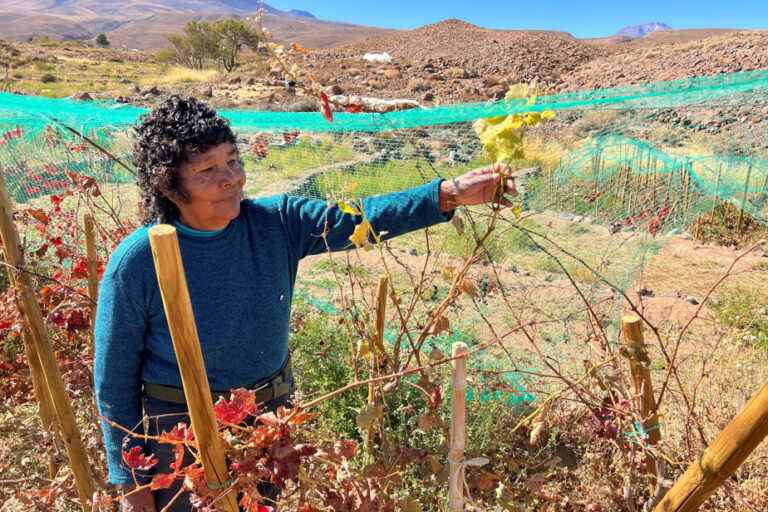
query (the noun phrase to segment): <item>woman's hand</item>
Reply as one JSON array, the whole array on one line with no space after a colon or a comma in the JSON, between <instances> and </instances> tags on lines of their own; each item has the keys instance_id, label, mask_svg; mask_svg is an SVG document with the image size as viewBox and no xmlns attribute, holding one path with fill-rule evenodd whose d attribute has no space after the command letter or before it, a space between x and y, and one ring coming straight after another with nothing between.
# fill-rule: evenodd
<instances>
[{"instance_id":1,"label":"woman's hand","mask_svg":"<svg viewBox=\"0 0 768 512\"><path fill-rule=\"evenodd\" d=\"M149 487L146 487L134 492L131 492L135 486L131 484L122 487L123 496L120 503L120 512L157 512L154 497Z\"/></svg>"},{"instance_id":2,"label":"woman's hand","mask_svg":"<svg viewBox=\"0 0 768 512\"><path fill-rule=\"evenodd\" d=\"M476 169L450 180L441 182L439 197L440 201L440 210L447 213L459 206L467 206L495 202L503 206L510 206L513 204L503 195L517 196L514 178L506 177L503 191L501 187L501 178L509 175L509 168L501 163L490 166Z\"/></svg>"}]
</instances>

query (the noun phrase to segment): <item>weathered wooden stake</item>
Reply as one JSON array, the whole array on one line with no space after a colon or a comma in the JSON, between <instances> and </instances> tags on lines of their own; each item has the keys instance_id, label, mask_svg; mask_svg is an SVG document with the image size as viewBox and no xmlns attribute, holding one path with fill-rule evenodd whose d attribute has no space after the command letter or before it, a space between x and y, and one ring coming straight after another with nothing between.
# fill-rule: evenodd
<instances>
[{"instance_id":1,"label":"weathered wooden stake","mask_svg":"<svg viewBox=\"0 0 768 512\"><path fill-rule=\"evenodd\" d=\"M371 374L371 378L378 376L382 356L384 356L385 352L383 341L384 337L384 331L388 285L388 276L382 275L379 279L377 294L377 301L375 335L371 342L370 353L371 351L371 363L370 368ZM366 443L366 448L369 454L373 457L373 437L376 426L372 423L367 432ZM368 394L368 401L369 405L374 406L377 400L375 383L369 383Z\"/></svg>"},{"instance_id":2,"label":"weathered wooden stake","mask_svg":"<svg viewBox=\"0 0 768 512\"><path fill-rule=\"evenodd\" d=\"M22 335L26 358L30 367L30 372L32 380L34 393L38 403L38 413L40 417L43 431L47 432L52 435L55 443L59 437L58 428L55 415L55 410L45 381L39 356L32 342L29 338L29 334L25 331ZM54 479L56 475L58 468L55 458L54 452L50 451L49 455L48 466L49 478ZM15 286L13 280L11 280L12 286Z\"/></svg>"},{"instance_id":3,"label":"weathered wooden stake","mask_svg":"<svg viewBox=\"0 0 768 512\"><path fill-rule=\"evenodd\" d=\"M649 366L650 360L646 350L642 328L642 322L640 318L632 315L622 317L622 329L625 344L626 354L629 360L635 391L639 398L638 403L640 412L643 422L643 427L648 436L648 444L652 446L658 444L661 439L657 412ZM654 458L649 456L646 460L646 472L656 478L656 466Z\"/></svg>"},{"instance_id":4,"label":"weathered wooden stake","mask_svg":"<svg viewBox=\"0 0 768 512\"><path fill-rule=\"evenodd\" d=\"M217 433L217 424L213 409L213 403L204 363L179 247L176 229L169 225L159 225L149 229L149 238L165 312L182 380L183 387L198 448L208 483L211 488L225 488L228 482L228 473L225 454ZM229 512L237 512L238 508L235 495L229 492L220 501L219 507Z\"/></svg>"},{"instance_id":5,"label":"weathered wooden stake","mask_svg":"<svg viewBox=\"0 0 768 512\"><path fill-rule=\"evenodd\" d=\"M466 371L468 346L461 342L452 344L452 357L457 358L452 361L453 368L452 391L452 415L450 435L449 466L449 508L451 512L460 512L464 510L464 466L463 462L466 438Z\"/></svg>"},{"instance_id":6,"label":"weathered wooden stake","mask_svg":"<svg viewBox=\"0 0 768 512\"><path fill-rule=\"evenodd\" d=\"M653 512L695 512L719 486L734 473L768 434L768 385L765 385L737 416L730 422L697 460L687 470L655 508Z\"/></svg>"},{"instance_id":7,"label":"weathered wooden stake","mask_svg":"<svg viewBox=\"0 0 768 512\"><path fill-rule=\"evenodd\" d=\"M743 196L738 222L738 226L737 231L740 235L742 232L742 228L745 208L746 208L749 185L751 178L752 171L753 165L751 161L750 162L748 168L744 186Z\"/></svg>"},{"instance_id":8,"label":"weathered wooden stake","mask_svg":"<svg viewBox=\"0 0 768 512\"><path fill-rule=\"evenodd\" d=\"M715 192L713 201L713 205L710 218L710 222L714 224L716 209L719 204L719 195L721 182L722 168L722 163L720 163L717 174Z\"/></svg>"},{"instance_id":9,"label":"weathered wooden stake","mask_svg":"<svg viewBox=\"0 0 768 512\"><path fill-rule=\"evenodd\" d=\"M86 451L81 438L70 403L45 326L44 320L31 283L28 274L14 269L23 269L25 265L17 231L12 217L13 209L12 203L8 195L2 170L0 168L0 235L4 246L5 260L12 268L9 273L17 290L17 300L18 306L25 320L29 340L32 346L28 353L37 356L42 376L38 375L38 384L44 383L59 424L60 431L69 459L81 504L82 510L89 510L94 488L94 484ZM35 371L36 365L33 357L30 363L31 370Z\"/></svg>"},{"instance_id":10,"label":"weathered wooden stake","mask_svg":"<svg viewBox=\"0 0 768 512\"><path fill-rule=\"evenodd\" d=\"M88 275L88 292L89 296L95 303L98 298L98 269L97 271L98 261L96 251L96 246L94 220L92 214L85 214L84 218L84 222L86 241L86 251Z\"/></svg>"}]
</instances>

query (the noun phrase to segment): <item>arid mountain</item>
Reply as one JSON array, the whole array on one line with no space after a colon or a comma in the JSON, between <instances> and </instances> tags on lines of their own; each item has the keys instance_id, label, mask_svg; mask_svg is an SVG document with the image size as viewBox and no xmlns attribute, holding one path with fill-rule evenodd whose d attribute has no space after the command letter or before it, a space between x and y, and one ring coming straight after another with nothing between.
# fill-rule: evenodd
<instances>
[{"instance_id":1,"label":"arid mountain","mask_svg":"<svg viewBox=\"0 0 768 512\"><path fill-rule=\"evenodd\" d=\"M120 47L142 49L156 49L167 45L166 34L180 31L186 22L193 20L213 20L228 16L248 16L260 10L266 11L265 22L277 41L286 42L295 41L310 47L325 47L394 32L389 30L318 20L308 11L280 11L259 0L136 0L128 2L120 0L0 0L0 38L20 40L43 36L55 39L89 39L104 31L113 44Z\"/></svg>"},{"instance_id":2,"label":"arid mountain","mask_svg":"<svg viewBox=\"0 0 768 512\"><path fill-rule=\"evenodd\" d=\"M649 34L657 31L672 30L672 27L664 23L658 22L649 23L625 27L619 30L616 35L625 36L632 38L642 38Z\"/></svg>"}]
</instances>

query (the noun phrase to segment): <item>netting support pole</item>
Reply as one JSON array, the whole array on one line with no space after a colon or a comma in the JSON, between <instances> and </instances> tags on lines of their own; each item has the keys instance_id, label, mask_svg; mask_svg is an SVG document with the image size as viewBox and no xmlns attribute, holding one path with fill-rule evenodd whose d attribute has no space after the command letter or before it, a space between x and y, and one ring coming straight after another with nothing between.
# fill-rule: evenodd
<instances>
[{"instance_id":1,"label":"netting support pole","mask_svg":"<svg viewBox=\"0 0 768 512\"><path fill-rule=\"evenodd\" d=\"M198 450L208 484L210 488L224 489L228 488L228 474L225 453L217 432L217 424L213 409L212 397L204 363L179 247L176 229L169 225L160 224L150 229L149 236L158 282L165 312L182 380L183 387ZM235 493L227 492L218 501L220 508L228 512L238 512L238 508Z\"/></svg>"},{"instance_id":2,"label":"netting support pole","mask_svg":"<svg viewBox=\"0 0 768 512\"><path fill-rule=\"evenodd\" d=\"M27 352L30 357L30 370L39 372L37 380L41 390L41 396L47 394L58 421L59 432L66 449L83 511L89 511L94 489L94 484L87 455L60 372L30 278L26 272L17 269L25 269L25 263L13 217L13 205L7 192L4 176L0 168L0 234L4 248L5 260L10 267L9 274L16 289L17 303L26 325L27 339L30 343L30 348Z\"/></svg>"},{"instance_id":3,"label":"netting support pole","mask_svg":"<svg viewBox=\"0 0 768 512\"><path fill-rule=\"evenodd\" d=\"M389 281L386 275L380 276L377 291L377 303L375 332L372 341L370 349L371 356L370 377L373 378L378 376L382 361L381 358L385 356L384 342L383 344L386 313L387 296ZM375 426L375 422L372 422L368 429L366 437L366 449L368 453L375 462L374 448L373 446ZM368 388L368 405L374 408L377 400L375 383L369 383Z\"/></svg>"},{"instance_id":4,"label":"netting support pole","mask_svg":"<svg viewBox=\"0 0 768 512\"><path fill-rule=\"evenodd\" d=\"M86 213L84 217L84 227L86 244L87 277L88 291L88 295L93 302L92 307L92 318L95 318L96 304L98 297L98 275L95 234L94 219L90 213ZM91 331L91 354L94 354L93 337L93 325Z\"/></svg>"},{"instance_id":5,"label":"netting support pole","mask_svg":"<svg viewBox=\"0 0 768 512\"><path fill-rule=\"evenodd\" d=\"M453 372L452 383L452 414L450 436L450 446L448 458L449 462L449 511L454 512L462 512L464 508L464 453L466 441L466 375L468 346L464 343L459 342L452 345L452 357L456 359L452 361Z\"/></svg>"},{"instance_id":6,"label":"netting support pole","mask_svg":"<svg viewBox=\"0 0 768 512\"><path fill-rule=\"evenodd\" d=\"M742 233L742 229L744 217L744 213L746 206L750 180L751 180L752 169L753 167L752 161L750 161L747 172L747 175L745 180L744 189L741 207L739 217L737 231L740 235Z\"/></svg>"},{"instance_id":7,"label":"netting support pole","mask_svg":"<svg viewBox=\"0 0 768 512\"><path fill-rule=\"evenodd\" d=\"M634 386L635 393L638 398L638 407L642 420L644 430L647 434L647 441L650 446L657 446L661 439L660 429L649 366L650 360L647 352L642 329L642 320L638 317L629 315L622 317L621 322L625 348L625 354L628 358ZM656 463L654 457L648 456L645 461L646 473L653 477L653 487L658 476L656 468Z\"/></svg>"},{"instance_id":8,"label":"netting support pole","mask_svg":"<svg viewBox=\"0 0 768 512\"><path fill-rule=\"evenodd\" d=\"M722 170L722 161L718 167L718 171L716 179L716 184L712 210L710 220L714 224L716 209L719 205L719 195L721 182Z\"/></svg>"},{"instance_id":9,"label":"netting support pole","mask_svg":"<svg viewBox=\"0 0 768 512\"><path fill-rule=\"evenodd\" d=\"M58 430L53 403L43 376L43 371L37 351L29 336L26 327L22 335L26 358L30 367L30 371L34 393L38 403L38 411L41 421L43 430L51 436L54 443L60 441L60 435ZM58 469L58 465L55 458L55 450L49 450L48 457L48 473L51 480L55 479ZM10 285L14 286L13 280Z\"/></svg>"},{"instance_id":10,"label":"netting support pole","mask_svg":"<svg viewBox=\"0 0 768 512\"><path fill-rule=\"evenodd\" d=\"M654 512L694 512L733 474L765 438L768 434L768 385L764 385L758 393L722 431L697 460L693 462L685 472L654 509Z\"/></svg>"}]
</instances>

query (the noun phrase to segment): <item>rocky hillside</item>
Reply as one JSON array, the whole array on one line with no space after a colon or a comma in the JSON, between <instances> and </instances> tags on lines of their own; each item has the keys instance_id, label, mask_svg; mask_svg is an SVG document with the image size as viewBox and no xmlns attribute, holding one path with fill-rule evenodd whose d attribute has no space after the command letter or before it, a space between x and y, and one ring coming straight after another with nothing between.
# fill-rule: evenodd
<instances>
[{"instance_id":1,"label":"rocky hillside","mask_svg":"<svg viewBox=\"0 0 768 512\"><path fill-rule=\"evenodd\" d=\"M438 101L474 101L501 97L510 83L537 81L546 86L551 86L560 82L562 76L572 72L581 65L596 58L608 55L609 50L580 42L569 34L560 32L488 30L459 20L449 20L412 30L399 32L314 53L308 56L303 64L321 84L336 85L346 93L374 95L384 97L417 98L425 102ZM391 63L367 63L362 58L365 53L385 53L392 57Z\"/></svg>"},{"instance_id":2,"label":"rocky hillside","mask_svg":"<svg viewBox=\"0 0 768 512\"><path fill-rule=\"evenodd\" d=\"M631 47L604 57L584 63L572 72L563 76L562 83L557 89L564 90L593 89L665 80L669 80L731 72L761 69L768 69L768 31L752 31L750 32L728 33L692 41L652 46Z\"/></svg>"}]
</instances>

